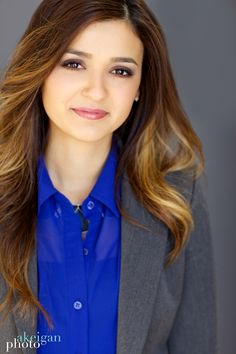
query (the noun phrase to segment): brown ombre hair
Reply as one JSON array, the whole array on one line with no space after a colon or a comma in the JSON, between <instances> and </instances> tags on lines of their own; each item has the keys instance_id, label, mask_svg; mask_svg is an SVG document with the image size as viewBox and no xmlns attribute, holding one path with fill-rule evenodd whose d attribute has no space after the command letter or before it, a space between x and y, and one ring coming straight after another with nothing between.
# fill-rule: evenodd
<instances>
[{"instance_id":1,"label":"brown ombre hair","mask_svg":"<svg viewBox=\"0 0 236 354\"><path fill-rule=\"evenodd\" d=\"M35 231L37 212L37 162L40 154L45 148L47 141L48 119L41 100L41 86L60 59L76 35L90 24L98 21L115 20L127 21L144 45L144 53L139 101L135 102L125 123L114 133L122 143L115 182L125 172L140 203L155 217L160 219L169 229L173 239L173 247L169 253L166 265L172 264L181 251L187 240L193 224L190 206L181 193L168 183L166 176L171 172L183 171L195 178L204 170L204 159L201 143L193 129L182 107L176 88L168 56L167 48L163 32L154 15L143 0L44 0L37 9L16 48L1 80L0 95L0 259L0 272L7 285L7 292L4 301L0 306L0 310L8 313L13 303L13 297L17 294L18 298L17 307L24 318L33 310L41 310L48 320L47 315L30 288L28 277L28 266L35 249ZM133 222L122 208L118 205L122 215Z\"/></svg>"}]
</instances>

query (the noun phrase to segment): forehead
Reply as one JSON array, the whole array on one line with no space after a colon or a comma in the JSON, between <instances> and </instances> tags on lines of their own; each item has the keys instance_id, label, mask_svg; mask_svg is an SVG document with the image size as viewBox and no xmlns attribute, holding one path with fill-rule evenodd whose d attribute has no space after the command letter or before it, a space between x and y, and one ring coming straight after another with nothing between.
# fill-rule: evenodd
<instances>
[{"instance_id":1,"label":"forehead","mask_svg":"<svg viewBox=\"0 0 236 354\"><path fill-rule=\"evenodd\" d=\"M135 55L137 59L143 57L143 46L142 42L134 31L132 27L128 22L120 20L106 20L108 21L96 22L88 25L85 29L78 33L69 45L68 48L73 49L83 50L92 53L107 55L111 56L126 54Z\"/></svg>"}]
</instances>

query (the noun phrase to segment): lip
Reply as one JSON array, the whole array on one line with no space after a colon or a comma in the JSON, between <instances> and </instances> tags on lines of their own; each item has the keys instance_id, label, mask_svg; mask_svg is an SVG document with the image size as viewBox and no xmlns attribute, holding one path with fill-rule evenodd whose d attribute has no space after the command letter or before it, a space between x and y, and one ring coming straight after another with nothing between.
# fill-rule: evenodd
<instances>
[{"instance_id":1,"label":"lip","mask_svg":"<svg viewBox=\"0 0 236 354\"><path fill-rule=\"evenodd\" d=\"M77 108L72 108L73 111L78 115L83 118L94 120L96 120L104 118L107 114L109 112L107 112L103 110L98 109L94 109L83 107L79 107Z\"/></svg>"}]
</instances>

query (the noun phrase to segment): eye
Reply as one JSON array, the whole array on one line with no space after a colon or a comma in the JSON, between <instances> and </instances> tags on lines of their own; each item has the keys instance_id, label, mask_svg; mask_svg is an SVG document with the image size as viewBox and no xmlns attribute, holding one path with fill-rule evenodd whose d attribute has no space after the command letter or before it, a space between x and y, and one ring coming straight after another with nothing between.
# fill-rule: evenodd
<instances>
[{"instance_id":1,"label":"eye","mask_svg":"<svg viewBox=\"0 0 236 354\"><path fill-rule=\"evenodd\" d=\"M122 68L117 68L112 71L113 73L114 71L117 72L117 76L124 77L129 77L133 75L132 71L130 69Z\"/></svg>"},{"instance_id":2,"label":"eye","mask_svg":"<svg viewBox=\"0 0 236 354\"><path fill-rule=\"evenodd\" d=\"M81 66L82 68L82 66L81 62L74 60L68 60L62 63L62 67L64 67L68 69L75 70L80 69L77 67Z\"/></svg>"}]
</instances>

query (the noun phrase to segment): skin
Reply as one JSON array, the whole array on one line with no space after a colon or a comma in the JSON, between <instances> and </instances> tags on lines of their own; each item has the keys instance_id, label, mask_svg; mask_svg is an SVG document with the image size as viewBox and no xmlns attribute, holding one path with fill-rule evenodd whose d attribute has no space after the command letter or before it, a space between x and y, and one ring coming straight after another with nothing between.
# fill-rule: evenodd
<instances>
[{"instance_id":1,"label":"skin","mask_svg":"<svg viewBox=\"0 0 236 354\"><path fill-rule=\"evenodd\" d=\"M126 121L134 103L135 98L139 96L139 89L141 80L144 49L141 41L133 31L131 25L121 20L111 20L103 22L94 23L78 34L70 44L59 62L44 82L42 88L42 94L43 104L49 118L49 138L45 153L45 160L50 177L55 187L69 199L72 204L82 203L93 187L103 167L110 149L113 132L117 129ZM81 118L71 110L75 107L86 107L102 109L108 113L104 119L95 121ZM75 54L66 53L70 49L91 53L90 58ZM120 60L116 62L110 60L114 57L130 57L137 63L125 62Z\"/></svg>"}]
</instances>

